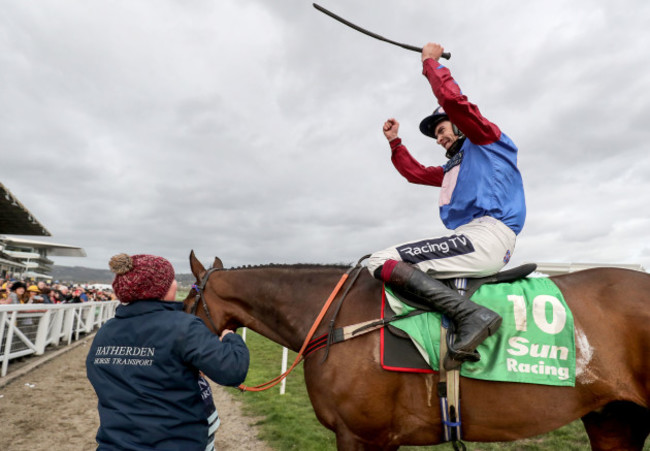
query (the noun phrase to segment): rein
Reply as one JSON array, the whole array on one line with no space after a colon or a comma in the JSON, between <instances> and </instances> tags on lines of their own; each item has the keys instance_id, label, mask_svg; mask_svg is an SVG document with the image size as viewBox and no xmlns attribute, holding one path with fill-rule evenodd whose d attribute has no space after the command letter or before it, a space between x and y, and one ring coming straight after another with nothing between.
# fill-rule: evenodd
<instances>
[{"instance_id":1,"label":"rein","mask_svg":"<svg viewBox=\"0 0 650 451\"><path fill-rule=\"evenodd\" d=\"M345 292L343 298L347 294L352 285L363 268L361 265L362 258L355 266L348 269L341 277L329 296L316 319L312 325L294 362L284 373L265 383L253 387L249 387L242 384L238 388L242 391L248 391L257 392L266 390L271 388L279 383L288 376L293 369L302 361L305 355L305 350L310 343L313 336L332 303L351 274L355 272L352 282ZM195 316L200 301L205 312L209 322L216 335L218 331L213 321L203 294L209 278L211 274L222 269L220 268L210 268L203 277L199 285L192 286L197 292L194 303L193 303L189 312Z\"/></svg>"}]
</instances>

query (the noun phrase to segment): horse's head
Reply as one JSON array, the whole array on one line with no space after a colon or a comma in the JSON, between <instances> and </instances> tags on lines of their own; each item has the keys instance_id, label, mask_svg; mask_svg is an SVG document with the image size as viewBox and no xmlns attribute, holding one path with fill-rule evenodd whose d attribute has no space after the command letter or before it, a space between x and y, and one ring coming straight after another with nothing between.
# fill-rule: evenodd
<instances>
[{"instance_id":1,"label":"horse's head","mask_svg":"<svg viewBox=\"0 0 650 451\"><path fill-rule=\"evenodd\" d=\"M183 302L185 311L189 313L194 314L201 318L214 333L219 334L225 329L235 330L242 325L234 317L229 310L227 304L220 299L212 281L210 279L210 275L217 271L223 270L223 263L217 256L209 269L205 269L201 262L197 259L192 249L189 257L191 270L196 279L196 282Z\"/></svg>"}]
</instances>

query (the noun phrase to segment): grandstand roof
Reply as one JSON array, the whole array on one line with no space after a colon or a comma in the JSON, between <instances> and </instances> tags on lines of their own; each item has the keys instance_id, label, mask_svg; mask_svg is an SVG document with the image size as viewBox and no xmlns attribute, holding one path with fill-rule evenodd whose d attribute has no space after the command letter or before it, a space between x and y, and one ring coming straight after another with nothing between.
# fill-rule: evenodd
<instances>
[{"instance_id":1,"label":"grandstand roof","mask_svg":"<svg viewBox=\"0 0 650 451\"><path fill-rule=\"evenodd\" d=\"M80 247L50 242L33 240L14 237L10 237L4 236L5 237L0 237L3 242L16 246L23 246L35 249L47 249L47 253L48 257L51 256L79 257L86 257L87 255L84 249ZM8 254L12 251L4 250Z\"/></svg>"},{"instance_id":2,"label":"grandstand roof","mask_svg":"<svg viewBox=\"0 0 650 451\"><path fill-rule=\"evenodd\" d=\"M0 183L0 234L28 235L51 236L51 233L37 220L34 217L2 183Z\"/></svg>"}]
</instances>

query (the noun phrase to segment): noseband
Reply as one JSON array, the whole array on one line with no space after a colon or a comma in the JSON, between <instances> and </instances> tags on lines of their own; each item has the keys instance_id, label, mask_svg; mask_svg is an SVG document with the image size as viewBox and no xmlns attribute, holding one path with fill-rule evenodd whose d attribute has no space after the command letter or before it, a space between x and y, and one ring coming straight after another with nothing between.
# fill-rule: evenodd
<instances>
[{"instance_id":1,"label":"noseband","mask_svg":"<svg viewBox=\"0 0 650 451\"><path fill-rule=\"evenodd\" d=\"M211 274L222 269L223 268L214 268L214 267L207 270L207 271L201 280L199 285L193 284L192 287L196 292L195 300L190 309L189 313L195 316L200 301L206 314L209 323L215 333L218 333L218 330L212 319L203 293L206 286L209 278Z\"/></svg>"}]
</instances>

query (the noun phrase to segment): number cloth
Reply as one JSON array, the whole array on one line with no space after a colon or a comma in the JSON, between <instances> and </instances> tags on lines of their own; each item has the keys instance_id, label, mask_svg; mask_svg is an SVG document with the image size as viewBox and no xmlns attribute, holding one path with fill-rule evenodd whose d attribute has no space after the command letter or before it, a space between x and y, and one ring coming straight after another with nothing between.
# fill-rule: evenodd
<instances>
[{"instance_id":1,"label":"number cloth","mask_svg":"<svg viewBox=\"0 0 650 451\"><path fill-rule=\"evenodd\" d=\"M483 285L472 297L472 301L496 311L503 317L503 322L497 333L487 338L476 350L481 354L480 362L464 363L459 374L469 378L494 381L517 382L561 386L575 386L575 341L573 316L557 286L549 278L528 278L512 283ZM441 313L429 312L391 323L408 334L424 358L435 371L439 369L439 352ZM386 291L387 300L397 314L405 314L415 309L399 301L387 286Z\"/></svg>"}]
</instances>

